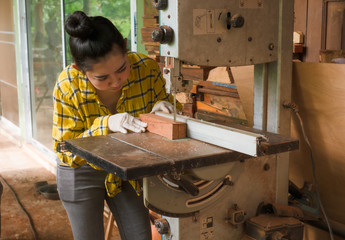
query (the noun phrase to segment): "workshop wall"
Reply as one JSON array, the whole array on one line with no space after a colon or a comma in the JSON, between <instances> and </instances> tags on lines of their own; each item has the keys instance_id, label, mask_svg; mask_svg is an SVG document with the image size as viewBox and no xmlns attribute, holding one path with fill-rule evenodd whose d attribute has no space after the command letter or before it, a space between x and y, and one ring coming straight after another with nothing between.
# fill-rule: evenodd
<instances>
[{"instance_id":1,"label":"workshop wall","mask_svg":"<svg viewBox=\"0 0 345 240\"><path fill-rule=\"evenodd\" d=\"M345 184L345 180L344 176L345 168L344 148L345 144L345 127L343 123L345 116L344 105L345 107L345 84L344 80L345 72L345 64L318 63L293 63L292 96L292 101L299 106L300 114L303 120L306 133L311 143L314 152L317 176L319 181L321 198L329 219L345 225L345 193L344 188ZM302 188L305 181L314 183L312 172L312 165L309 151L305 143L297 118L292 114L291 136L300 140L300 149L290 153L290 160L289 177L298 187ZM246 114L250 119L253 115L253 66L247 66L245 67L233 67L232 70L241 101ZM321 240L326 239L330 239L328 233L307 225L305 229L305 239Z\"/></svg>"},{"instance_id":2,"label":"workshop wall","mask_svg":"<svg viewBox=\"0 0 345 240\"><path fill-rule=\"evenodd\" d=\"M15 47L15 37L14 30L12 0L2 0L0 10L0 53L1 51L0 59L0 106L1 111L0 115L4 117L8 120L17 125L19 124L18 97L17 93L16 70Z\"/></svg>"},{"instance_id":3,"label":"workshop wall","mask_svg":"<svg viewBox=\"0 0 345 240\"><path fill-rule=\"evenodd\" d=\"M321 198L329 218L338 222L345 224L345 193L344 189L345 183L345 176L344 178L345 166L344 150L345 142L345 128L344 123L345 113L344 109L345 103L345 84L344 80L345 72L345 64L311 63L294 63L293 68L293 78L292 99L299 107L301 117L303 120L306 133L312 146L315 159L317 176L319 182ZM301 188L305 181L313 182L311 158L296 118L293 115L291 135L296 138L300 139L300 150L291 152L290 157L290 179Z\"/></svg>"}]
</instances>

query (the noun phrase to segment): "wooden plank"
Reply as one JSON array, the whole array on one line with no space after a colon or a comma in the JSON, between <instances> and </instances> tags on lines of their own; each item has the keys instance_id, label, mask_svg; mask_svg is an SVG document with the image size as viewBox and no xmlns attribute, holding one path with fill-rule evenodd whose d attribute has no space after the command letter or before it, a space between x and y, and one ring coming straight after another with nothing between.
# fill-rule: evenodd
<instances>
[{"instance_id":1,"label":"wooden plank","mask_svg":"<svg viewBox=\"0 0 345 240\"><path fill-rule=\"evenodd\" d=\"M300 114L303 121L306 133L312 146L314 155L317 175L319 183L321 198L329 218L338 222L345 223L345 193L344 189L345 183L345 176L344 178L345 166L344 150L345 142L345 123L344 125L345 113L344 109L345 103L345 64L311 63L294 63L293 74L293 100L299 107ZM301 188L305 181L313 182L312 169L309 150L304 142L303 137L297 118L293 116L291 136L302 140L301 141L300 151L295 151L290 153L290 179L294 181Z\"/></svg>"},{"instance_id":2,"label":"wooden plank","mask_svg":"<svg viewBox=\"0 0 345 240\"><path fill-rule=\"evenodd\" d=\"M319 62L319 52L321 44L322 16L322 8L323 10L322 3L324 1L315 0L317 1L308 1L307 6L308 7L307 12L307 23L306 30L307 28L305 40L306 38L306 40L305 44L307 48L305 60L307 62Z\"/></svg>"},{"instance_id":3,"label":"wooden plank","mask_svg":"<svg viewBox=\"0 0 345 240\"><path fill-rule=\"evenodd\" d=\"M153 114L141 114L139 117L142 121L147 123L148 124L147 129L147 131L160 135L172 140L184 138L186 137L186 124L182 122L175 122L171 119L164 118L164 117Z\"/></svg>"},{"instance_id":4,"label":"wooden plank","mask_svg":"<svg viewBox=\"0 0 345 240\"><path fill-rule=\"evenodd\" d=\"M215 95L218 96L224 96L228 97L239 98L239 97L238 93L234 93L232 92L219 90L215 89L203 88L198 88L198 92L209 94Z\"/></svg>"},{"instance_id":5,"label":"wooden plank","mask_svg":"<svg viewBox=\"0 0 345 240\"><path fill-rule=\"evenodd\" d=\"M327 4L326 26L326 36L325 49L334 50L342 50L342 45L341 47L342 39L342 31L343 25L342 27L344 17L345 1L339 1L335 2L329 1Z\"/></svg>"},{"instance_id":6,"label":"wooden plank","mask_svg":"<svg viewBox=\"0 0 345 240\"><path fill-rule=\"evenodd\" d=\"M230 114L228 114L227 109L223 110L225 109L220 109L201 101L197 101L196 104L197 111L199 110L211 112L223 115L230 116Z\"/></svg>"},{"instance_id":7,"label":"wooden plank","mask_svg":"<svg viewBox=\"0 0 345 240\"><path fill-rule=\"evenodd\" d=\"M193 117L195 112L195 109L196 107L194 103L185 103L183 104L183 108L182 112L184 116L185 115L189 117Z\"/></svg>"},{"instance_id":8,"label":"wooden plank","mask_svg":"<svg viewBox=\"0 0 345 240\"><path fill-rule=\"evenodd\" d=\"M194 114L196 119L202 120L218 124L225 125L228 123L234 123L243 125L247 125L248 124L247 120L245 120L233 117L215 113L201 110L199 110Z\"/></svg>"}]
</instances>

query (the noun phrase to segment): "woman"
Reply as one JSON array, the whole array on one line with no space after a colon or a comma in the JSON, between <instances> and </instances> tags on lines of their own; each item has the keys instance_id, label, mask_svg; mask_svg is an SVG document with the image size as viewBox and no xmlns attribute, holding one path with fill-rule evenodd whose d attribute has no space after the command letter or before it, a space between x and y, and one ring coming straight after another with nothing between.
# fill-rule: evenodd
<instances>
[{"instance_id":1,"label":"woman","mask_svg":"<svg viewBox=\"0 0 345 240\"><path fill-rule=\"evenodd\" d=\"M67 139L103 135L113 132L119 132L126 133L130 131L138 133L145 131L146 123L142 122L136 118L142 113L154 112L158 110L172 112L172 97L165 92L165 83L157 63L143 54L129 53L126 49L127 42L112 23L107 19L101 16L89 17L83 12L78 11L69 16L65 24L65 30L70 36L69 44L74 63L66 67L61 73L54 89L54 112L53 129L54 149L57 150L58 143ZM67 212L72 228L74 239L91 240L104 239L103 212L105 199L114 216L122 239L134 240L151 239L151 232L148 211L144 206L140 192L141 188L137 181L123 181L117 177L91 165L85 160L68 152L57 152L60 162L57 172L57 181L60 198Z\"/></svg>"}]
</instances>

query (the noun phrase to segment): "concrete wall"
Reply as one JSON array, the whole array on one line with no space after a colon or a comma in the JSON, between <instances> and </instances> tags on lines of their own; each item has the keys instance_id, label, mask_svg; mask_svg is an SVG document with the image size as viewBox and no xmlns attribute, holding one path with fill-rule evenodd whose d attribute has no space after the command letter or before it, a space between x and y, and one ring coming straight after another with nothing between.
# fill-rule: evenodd
<instances>
[{"instance_id":1,"label":"concrete wall","mask_svg":"<svg viewBox=\"0 0 345 240\"><path fill-rule=\"evenodd\" d=\"M14 21L13 16L13 5L12 0L1 0L0 15L0 82L0 93L1 115L2 116L16 125L19 125L18 95L17 90L16 70L15 47Z\"/></svg>"}]
</instances>

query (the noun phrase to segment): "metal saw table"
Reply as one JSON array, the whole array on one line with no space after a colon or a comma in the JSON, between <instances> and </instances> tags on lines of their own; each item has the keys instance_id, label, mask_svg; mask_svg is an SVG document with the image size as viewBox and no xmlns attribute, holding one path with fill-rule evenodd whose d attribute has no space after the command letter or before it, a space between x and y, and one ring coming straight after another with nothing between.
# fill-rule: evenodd
<instances>
[{"instance_id":1,"label":"metal saw table","mask_svg":"<svg viewBox=\"0 0 345 240\"><path fill-rule=\"evenodd\" d=\"M171 171L182 172L189 169L210 166L235 161L243 161L254 157L189 138L177 140L171 140L152 133L147 132L138 134L134 133L125 134L119 133L113 133L106 136L100 136L66 140L64 149L73 153L83 158L89 162L104 169L106 171L114 174L124 180L135 179L163 174ZM264 133L268 137L268 141L259 143L259 156L274 154L298 149L298 140L271 133Z\"/></svg>"}]
</instances>

